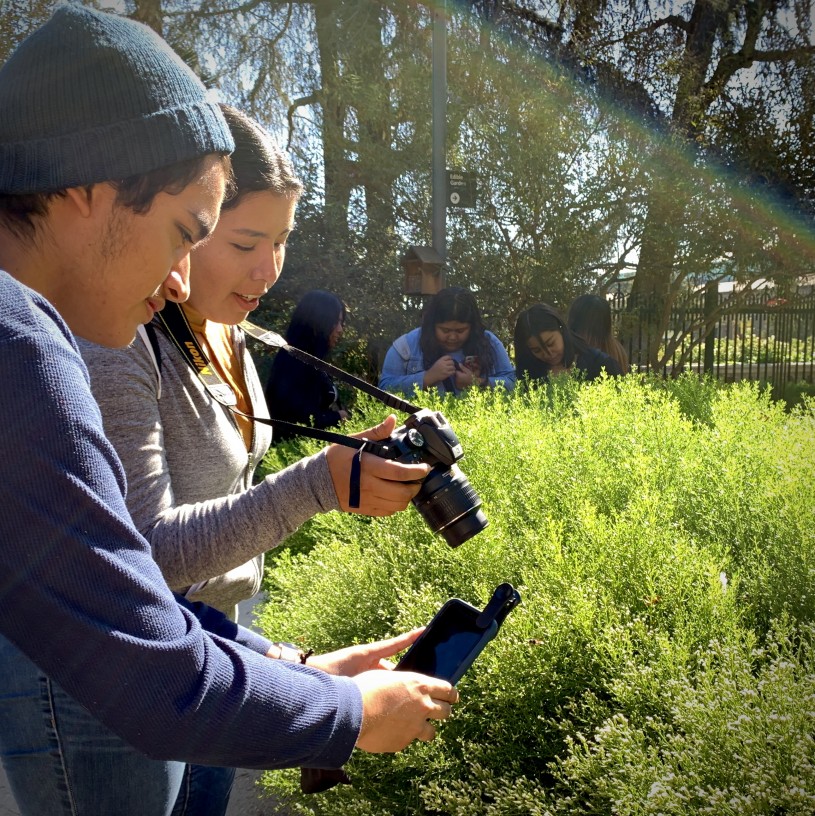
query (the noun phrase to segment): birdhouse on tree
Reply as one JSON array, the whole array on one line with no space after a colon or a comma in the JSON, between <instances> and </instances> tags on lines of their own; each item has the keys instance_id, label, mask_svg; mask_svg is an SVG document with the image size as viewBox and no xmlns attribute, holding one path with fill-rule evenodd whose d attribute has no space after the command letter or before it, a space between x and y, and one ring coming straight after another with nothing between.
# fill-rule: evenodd
<instances>
[{"instance_id":1,"label":"birdhouse on tree","mask_svg":"<svg viewBox=\"0 0 815 816\"><path fill-rule=\"evenodd\" d=\"M420 246L411 246L404 255L401 261L405 273L404 282L404 295L433 295L442 289L442 271L444 263L442 258L432 247Z\"/></svg>"}]
</instances>

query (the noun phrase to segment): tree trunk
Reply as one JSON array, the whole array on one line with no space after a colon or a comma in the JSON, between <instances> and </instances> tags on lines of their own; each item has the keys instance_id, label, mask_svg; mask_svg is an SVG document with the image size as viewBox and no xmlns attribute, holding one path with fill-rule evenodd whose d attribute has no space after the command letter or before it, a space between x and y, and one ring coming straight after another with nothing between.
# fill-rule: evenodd
<instances>
[{"instance_id":1,"label":"tree trunk","mask_svg":"<svg viewBox=\"0 0 815 816\"><path fill-rule=\"evenodd\" d=\"M702 117L707 107L703 94L705 78L710 66L717 33L726 22L727 9L715 0L696 0L688 25L685 49L672 114L672 137L659 147L654 158L653 183L647 199L647 213L643 231L639 261L633 283L629 308L622 328L631 349L632 361L656 370L665 364L660 355L660 345L668 326L670 312L678 291L673 286L677 252L685 218L685 206L681 192L682 174L687 171L686 155L693 150L693 140L701 130Z\"/></svg>"},{"instance_id":2,"label":"tree trunk","mask_svg":"<svg viewBox=\"0 0 815 816\"><path fill-rule=\"evenodd\" d=\"M325 195L324 219L325 231L325 246L335 248L345 245L348 228L347 218L351 187L347 172L345 159L346 147L344 128L346 111L339 69L339 54L338 41L341 33L338 24L339 0L317 0L314 5L321 76L320 98L323 124L322 131Z\"/></svg>"},{"instance_id":3,"label":"tree trunk","mask_svg":"<svg viewBox=\"0 0 815 816\"><path fill-rule=\"evenodd\" d=\"M163 36L163 14L161 6L161 0L135 0L135 10L132 16L132 19L139 21L153 29L158 35Z\"/></svg>"}]
</instances>

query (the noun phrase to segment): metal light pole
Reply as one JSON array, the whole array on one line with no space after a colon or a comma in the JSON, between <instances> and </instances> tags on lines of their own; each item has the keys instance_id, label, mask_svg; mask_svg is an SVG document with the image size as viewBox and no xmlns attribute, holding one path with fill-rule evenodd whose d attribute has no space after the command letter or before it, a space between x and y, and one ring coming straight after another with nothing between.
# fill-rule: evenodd
<instances>
[{"instance_id":1,"label":"metal light pole","mask_svg":"<svg viewBox=\"0 0 815 816\"><path fill-rule=\"evenodd\" d=\"M447 81L447 66L446 43L447 33L446 0L435 0L433 8L432 51L432 246L442 260L446 260L446 157L445 153L446 137ZM441 274L443 279L444 272L442 267Z\"/></svg>"}]
</instances>

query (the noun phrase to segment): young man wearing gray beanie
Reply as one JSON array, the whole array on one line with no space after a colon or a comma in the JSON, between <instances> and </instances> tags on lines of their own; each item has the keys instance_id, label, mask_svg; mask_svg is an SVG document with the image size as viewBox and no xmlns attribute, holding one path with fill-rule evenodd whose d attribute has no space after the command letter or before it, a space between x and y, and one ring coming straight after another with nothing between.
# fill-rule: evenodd
<instances>
[{"instance_id":1,"label":"young man wearing gray beanie","mask_svg":"<svg viewBox=\"0 0 815 816\"><path fill-rule=\"evenodd\" d=\"M124 346L166 301L187 298L189 247L214 229L228 176L228 155L233 146L227 125L195 76L152 31L135 22L72 5L61 7L45 25L24 41L0 71L0 368L5 380L0 401L2 460L0 475L0 752L22 814L190 815L179 793L185 763L262 768L341 768L355 746L368 751L398 751L415 739L431 740L435 730L428 720L446 718L458 693L447 683L416 674L380 670L384 662L415 639L415 633L339 652L347 676L333 676L297 662L268 658L284 651L205 606L189 604L172 595L125 510L123 469L107 440L72 333L109 346ZM223 813L226 796L205 812ZM74 700L93 716L77 716Z\"/></svg>"}]
</instances>

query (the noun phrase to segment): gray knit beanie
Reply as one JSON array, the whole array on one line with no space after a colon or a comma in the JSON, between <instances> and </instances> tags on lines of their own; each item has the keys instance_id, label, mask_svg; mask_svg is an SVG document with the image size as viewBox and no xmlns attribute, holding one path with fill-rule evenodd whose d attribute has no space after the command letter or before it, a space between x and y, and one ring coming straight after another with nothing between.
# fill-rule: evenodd
<instances>
[{"instance_id":1,"label":"gray knit beanie","mask_svg":"<svg viewBox=\"0 0 815 816\"><path fill-rule=\"evenodd\" d=\"M123 179L210 153L230 153L235 148L231 133L216 103L207 101L204 85L159 36L146 26L123 17L73 5L60 6L50 20L24 40L0 70L0 192L10 194L47 192L104 181Z\"/></svg>"}]
</instances>

